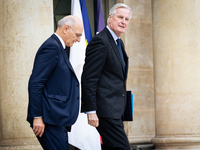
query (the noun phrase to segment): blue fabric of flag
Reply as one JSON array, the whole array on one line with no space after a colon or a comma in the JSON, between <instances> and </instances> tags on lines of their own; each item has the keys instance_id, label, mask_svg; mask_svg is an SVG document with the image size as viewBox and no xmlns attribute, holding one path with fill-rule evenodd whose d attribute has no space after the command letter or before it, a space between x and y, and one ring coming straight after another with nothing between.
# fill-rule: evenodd
<instances>
[{"instance_id":1,"label":"blue fabric of flag","mask_svg":"<svg viewBox=\"0 0 200 150\"><path fill-rule=\"evenodd\" d=\"M86 40L86 44L87 46L87 42L88 44L92 38L92 35L90 25L89 19L87 11L87 9L86 5L85 0L79 0L82 13L83 25L84 25L85 37L87 41Z\"/></svg>"}]
</instances>

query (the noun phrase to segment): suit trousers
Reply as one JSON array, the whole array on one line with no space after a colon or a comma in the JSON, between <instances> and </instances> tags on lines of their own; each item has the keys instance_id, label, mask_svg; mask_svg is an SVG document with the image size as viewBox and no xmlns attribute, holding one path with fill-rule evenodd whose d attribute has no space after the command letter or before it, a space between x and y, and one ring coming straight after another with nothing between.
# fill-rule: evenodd
<instances>
[{"instance_id":1,"label":"suit trousers","mask_svg":"<svg viewBox=\"0 0 200 150\"><path fill-rule=\"evenodd\" d=\"M64 127L52 125L45 123L45 130L42 136L42 137L37 136L37 138L44 150L69 150L68 137L68 133L67 128L63 126Z\"/></svg>"},{"instance_id":2,"label":"suit trousers","mask_svg":"<svg viewBox=\"0 0 200 150\"><path fill-rule=\"evenodd\" d=\"M126 133L125 133L123 124L122 119L117 119L103 118L99 117L99 127L98 125L97 129L102 138L103 144L103 150L130 150L130 147L129 142L127 138Z\"/></svg>"}]
</instances>

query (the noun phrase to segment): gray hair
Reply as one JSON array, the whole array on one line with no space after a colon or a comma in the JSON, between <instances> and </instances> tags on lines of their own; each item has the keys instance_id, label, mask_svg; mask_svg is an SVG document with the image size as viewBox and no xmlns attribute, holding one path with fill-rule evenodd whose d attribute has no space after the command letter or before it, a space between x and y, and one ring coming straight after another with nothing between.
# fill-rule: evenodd
<instances>
[{"instance_id":1,"label":"gray hair","mask_svg":"<svg viewBox=\"0 0 200 150\"><path fill-rule=\"evenodd\" d=\"M66 16L68 17L65 17L58 21L57 25L59 26L57 27L62 27L66 25L68 25L72 27L74 26L77 20L76 18L71 16Z\"/></svg>"},{"instance_id":2,"label":"gray hair","mask_svg":"<svg viewBox=\"0 0 200 150\"><path fill-rule=\"evenodd\" d=\"M115 4L111 9L110 8L109 15L113 15L112 16L116 13L116 9L120 8L124 8L129 9L130 13L130 18L128 19L131 19L132 15L132 9L130 7L123 3L119 3ZM107 23L109 19L108 17L107 21Z\"/></svg>"}]
</instances>

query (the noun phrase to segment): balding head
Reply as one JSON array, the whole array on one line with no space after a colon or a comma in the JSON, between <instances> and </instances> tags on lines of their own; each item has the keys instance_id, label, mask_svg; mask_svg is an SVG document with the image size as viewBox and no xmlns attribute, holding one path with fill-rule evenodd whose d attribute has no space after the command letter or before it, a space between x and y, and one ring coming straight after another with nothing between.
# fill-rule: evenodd
<instances>
[{"instance_id":1,"label":"balding head","mask_svg":"<svg viewBox=\"0 0 200 150\"><path fill-rule=\"evenodd\" d=\"M67 46L71 47L76 42L80 42L82 33L83 31L83 24L81 20L77 17L72 15L68 15L70 16L67 16L58 21L58 27L56 31L57 34L62 38L66 45Z\"/></svg>"},{"instance_id":2,"label":"balding head","mask_svg":"<svg viewBox=\"0 0 200 150\"><path fill-rule=\"evenodd\" d=\"M57 23L58 27L62 27L61 28L66 25L68 25L72 27L73 26L77 23L80 23L82 21L77 17L72 15L68 15L70 16L67 16L58 21L58 25Z\"/></svg>"}]
</instances>

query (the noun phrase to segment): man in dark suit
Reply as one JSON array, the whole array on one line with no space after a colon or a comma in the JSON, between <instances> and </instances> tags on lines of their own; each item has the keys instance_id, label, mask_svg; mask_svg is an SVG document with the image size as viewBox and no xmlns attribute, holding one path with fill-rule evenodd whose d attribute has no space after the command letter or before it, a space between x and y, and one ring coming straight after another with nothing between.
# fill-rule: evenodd
<instances>
[{"instance_id":1,"label":"man in dark suit","mask_svg":"<svg viewBox=\"0 0 200 150\"><path fill-rule=\"evenodd\" d=\"M86 52L86 57L82 75L82 112L86 112L88 117L88 123L93 126L96 127L102 138L104 150L130 150L129 142L125 133L123 124L122 119L125 108L126 102L126 83L128 68L128 58L126 53L124 49L124 45L121 39L119 38L121 34L125 32L131 17L131 8L124 4L120 3L113 6L110 11L108 21L108 25L98 34L91 40L87 47Z\"/></svg>"},{"instance_id":2,"label":"man in dark suit","mask_svg":"<svg viewBox=\"0 0 200 150\"><path fill-rule=\"evenodd\" d=\"M70 129L71 125L75 123L79 112L79 84L78 80L70 63L67 55L66 46L71 47L76 42L80 42L81 37L83 30L83 24L77 17L73 16L66 16L58 22L58 27L55 33L42 44L38 51L36 55L34 64L31 76L30 76L28 88L29 94L29 100L27 121L29 122L42 147L46 150L69 150L68 141L68 135L67 133Z\"/></svg>"}]
</instances>

